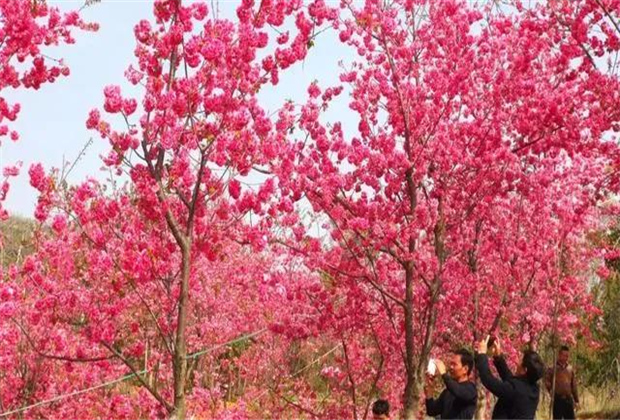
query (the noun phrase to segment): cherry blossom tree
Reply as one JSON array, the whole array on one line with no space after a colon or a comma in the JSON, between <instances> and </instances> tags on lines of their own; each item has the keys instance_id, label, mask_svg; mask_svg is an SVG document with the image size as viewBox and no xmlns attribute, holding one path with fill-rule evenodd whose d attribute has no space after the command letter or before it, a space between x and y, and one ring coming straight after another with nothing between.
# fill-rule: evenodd
<instances>
[{"instance_id":1,"label":"cherry blossom tree","mask_svg":"<svg viewBox=\"0 0 620 420\"><path fill-rule=\"evenodd\" d=\"M343 1L351 17L340 19L340 40L357 51L359 59L340 75L350 91L349 107L359 115L358 132L347 138L339 121L325 123L320 118L342 86L322 89L315 83L308 88L309 99L299 115L299 124L307 135L292 146L289 154L282 154L281 184L297 199L307 197L314 210L324 215L335 246L310 257L340 285L382 305L397 334L404 333L393 352L403 356L401 373L405 376L404 417L415 418L425 366L438 337L459 337L459 342L471 343L477 331L489 330L507 306L525 330L508 332L526 341L550 325L549 296L574 288L575 300L563 308L567 314L586 301L584 276L558 269L564 249L581 262L583 236L597 219L600 200L617 187L617 176L608 173L617 160L617 147L605 137L617 122L618 89L616 76L599 71L570 34L564 33L545 5L511 13L496 12L494 8L458 2L394 2L387 5L369 1L360 6ZM541 304L539 314L527 315L533 305Z\"/></svg>"},{"instance_id":2,"label":"cherry blossom tree","mask_svg":"<svg viewBox=\"0 0 620 420\"><path fill-rule=\"evenodd\" d=\"M177 0L155 1L154 6L155 25L144 19L135 26L137 66L130 66L125 74L130 82L143 88L141 100L122 96L119 86L106 86L104 109L111 119L117 115L119 121L107 121L98 109L90 112L87 125L110 143L111 150L103 162L113 170L128 177L131 183L111 197L93 180L63 191L62 175L47 174L39 164L30 168L31 184L41 193L34 216L42 223L49 222L56 235L41 244L41 251L23 265L22 273L35 288L42 281L52 281L60 287L46 290L36 298L54 312L72 302L66 318L53 320L79 329L78 337L87 337L90 347L79 346L81 353L68 358L91 363L114 358L132 372L166 415L184 419L191 375L190 350L198 340L207 347L208 334L200 329L200 318L218 306L205 296L221 286L200 284L203 278L215 279L209 263L225 258L233 242L261 253L274 216L282 210L282 204L272 198L275 190L274 177L265 177L258 189L241 186L254 167L263 173L283 138L255 97L262 86L278 83L278 72L305 57L315 24L299 2L243 2L237 9L238 23L210 16L206 3L183 4ZM162 353L151 357L162 376L162 388L158 376L151 382L139 374L138 358L147 353L149 342ZM290 42L285 34L279 35L273 52L257 57L269 45L271 27L283 26L285 19L293 20L299 32ZM128 317L140 308L142 317L128 323ZM235 258L248 257L244 248L236 248ZM241 305L233 295L219 297ZM255 316L239 317L244 323ZM126 127L114 128L120 120ZM230 315L231 326L238 326ZM246 281L258 281L256 275Z\"/></svg>"},{"instance_id":3,"label":"cherry blossom tree","mask_svg":"<svg viewBox=\"0 0 620 420\"><path fill-rule=\"evenodd\" d=\"M26 411L41 417L239 417L294 416L367 418L373 397L387 396L406 418L417 418L426 363L457 345L469 346L482 335L499 332L513 360L522 346L540 347L548 330L571 339L597 314L587 288L594 262L606 254L586 239L618 213L608 199L618 192L618 149L614 131L619 127L620 91L613 59L617 51L617 2L603 0L557 1L534 5L412 0L327 3L290 0L241 1L235 20L221 18L203 2L155 0L152 19L135 25L136 60L124 74L139 92L134 98L115 86L104 87L103 110L91 110L86 125L111 145L103 163L112 174L108 183L89 180L68 186L61 172L33 165L29 181L40 193L35 216L42 226L35 236L35 253L8 271L0 289L0 335L7 344L0 354L2 412L110 381L115 385ZM309 85L303 104L288 101L271 115L258 96L279 83L279 74L306 59L318 34L331 27L342 46L356 53L353 63L343 63L338 86ZM350 133L344 117L333 111L336 101L346 101L358 124ZM317 237L304 213L321 224Z\"/></svg>"}]
</instances>

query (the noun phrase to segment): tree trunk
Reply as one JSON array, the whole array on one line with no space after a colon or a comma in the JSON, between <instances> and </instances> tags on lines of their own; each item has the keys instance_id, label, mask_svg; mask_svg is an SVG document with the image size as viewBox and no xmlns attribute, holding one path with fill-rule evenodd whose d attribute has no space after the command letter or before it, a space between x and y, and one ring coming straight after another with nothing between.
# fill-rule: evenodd
<instances>
[{"instance_id":1,"label":"tree trunk","mask_svg":"<svg viewBox=\"0 0 620 420\"><path fill-rule=\"evenodd\" d=\"M437 316L436 306L441 288L441 274L446 258L446 254L444 242L445 228L443 214L443 201L439 199L438 206L439 218L434 230L435 240L435 253L439 262L439 269L429 290L430 295L426 328L417 365L415 363L415 351L413 312L413 295L414 265L413 261L408 261L405 266L405 281L406 285L405 308L405 329L406 363L407 378L404 397L403 416L407 420L417 418L419 396L425 376L425 369L431 353L434 332ZM411 253L415 250L414 241L410 238L409 249Z\"/></svg>"},{"instance_id":2,"label":"tree trunk","mask_svg":"<svg viewBox=\"0 0 620 420\"><path fill-rule=\"evenodd\" d=\"M403 418L406 420L412 420L418 418L418 404L420 392L420 386L419 382L415 376L411 377L408 374L404 397Z\"/></svg>"},{"instance_id":3,"label":"tree trunk","mask_svg":"<svg viewBox=\"0 0 620 420\"><path fill-rule=\"evenodd\" d=\"M414 333L413 310L413 268L410 262L405 269L406 290L405 303L405 348L406 352L405 357L405 365L407 377L403 401L404 402L403 411L403 417L408 420L417 418L417 414L419 395L419 387L416 373L414 347Z\"/></svg>"},{"instance_id":4,"label":"tree trunk","mask_svg":"<svg viewBox=\"0 0 620 420\"><path fill-rule=\"evenodd\" d=\"M405 274L405 306L404 310L405 314L405 356L406 382L403 400L403 418L407 420L416 418L417 414L420 388L416 372L415 359L415 344L413 312L414 298L414 265L413 261L408 261L404 264ZM413 216L417 205L417 188L413 180L413 173L410 168L406 174L407 188L409 196L410 211ZM415 238L409 237L408 249L410 253L414 252L416 247ZM407 133L406 138L406 147L409 148L409 136Z\"/></svg>"},{"instance_id":5,"label":"tree trunk","mask_svg":"<svg viewBox=\"0 0 620 420\"><path fill-rule=\"evenodd\" d=\"M477 376L476 380L477 392L477 397L476 410L474 415L474 419L479 420L486 420L489 418L487 410L488 401L487 397L487 393L479 378Z\"/></svg>"},{"instance_id":6,"label":"tree trunk","mask_svg":"<svg viewBox=\"0 0 620 420\"><path fill-rule=\"evenodd\" d=\"M430 352L432 334L436 318L436 312L434 309L434 298L431 298L431 303L429 309L429 316L421 355L416 365L415 351L413 311L413 264L409 263L405 269L406 277L405 322L405 338L406 352L405 356L407 377L403 401L403 419L415 419L419 417L419 408L418 404L424 378L424 368L428 360Z\"/></svg>"},{"instance_id":7,"label":"tree trunk","mask_svg":"<svg viewBox=\"0 0 620 420\"><path fill-rule=\"evenodd\" d=\"M190 271L190 251L191 247L185 245L182 250L182 266L181 285L178 306L178 316L174 357L174 408L171 414L171 419L184 420L186 415L185 392L187 365L187 353L185 331L186 333L188 295Z\"/></svg>"}]
</instances>

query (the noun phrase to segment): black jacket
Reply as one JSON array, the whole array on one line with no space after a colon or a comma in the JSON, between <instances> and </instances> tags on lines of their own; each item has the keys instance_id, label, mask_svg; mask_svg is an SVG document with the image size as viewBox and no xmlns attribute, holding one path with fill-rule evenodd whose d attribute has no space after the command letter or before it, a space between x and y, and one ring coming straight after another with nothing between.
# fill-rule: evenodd
<instances>
[{"instance_id":1,"label":"black jacket","mask_svg":"<svg viewBox=\"0 0 620 420\"><path fill-rule=\"evenodd\" d=\"M496 361L499 365L498 369L501 379L495 378L492 374L489 367L487 355L481 354L476 354L476 366L480 379L484 386L498 398L497 403L493 411L493 419L533 419L535 415L539 401L540 389L538 383L531 383L524 377L517 377L513 376L505 362L501 360Z\"/></svg>"},{"instance_id":2,"label":"black jacket","mask_svg":"<svg viewBox=\"0 0 620 420\"><path fill-rule=\"evenodd\" d=\"M426 411L428 416L440 416L441 419L472 419L474 415L476 407L477 393L475 384L471 381L461 382L457 382L447 374L442 375L446 388L437 399L426 399Z\"/></svg>"},{"instance_id":3,"label":"black jacket","mask_svg":"<svg viewBox=\"0 0 620 420\"><path fill-rule=\"evenodd\" d=\"M509 419L511 410L510 400L504 397L498 397L492 413L492 419ZM493 363L502 381L506 381L512 377L512 373L509 368L504 357L503 356L493 357Z\"/></svg>"}]
</instances>

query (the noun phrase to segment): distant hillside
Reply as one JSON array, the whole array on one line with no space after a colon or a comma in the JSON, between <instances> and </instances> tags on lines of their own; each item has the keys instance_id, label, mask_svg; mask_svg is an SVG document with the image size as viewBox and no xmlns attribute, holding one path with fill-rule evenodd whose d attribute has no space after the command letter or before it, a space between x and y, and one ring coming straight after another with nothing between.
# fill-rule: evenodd
<instances>
[{"instance_id":1,"label":"distant hillside","mask_svg":"<svg viewBox=\"0 0 620 420\"><path fill-rule=\"evenodd\" d=\"M18 261L22 261L25 256L33 252L32 239L32 233L35 227L35 220L17 216L12 216L4 221L0 222L0 233L2 236L3 247L2 254L2 265L7 266Z\"/></svg>"}]
</instances>

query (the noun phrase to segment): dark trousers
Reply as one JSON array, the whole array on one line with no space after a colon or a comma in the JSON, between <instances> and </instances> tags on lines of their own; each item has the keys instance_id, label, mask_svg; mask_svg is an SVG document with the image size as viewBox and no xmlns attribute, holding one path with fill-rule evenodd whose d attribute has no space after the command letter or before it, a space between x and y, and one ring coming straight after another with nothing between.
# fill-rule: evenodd
<instances>
[{"instance_id":1,"label":"dark trousers","mask_svg":"<svg viewBox=\"0 0 620 420\"><path fill-rule=\"evenodd\" d=\"M557 395L556 395L554 399L553 412L553 419L575 419L574 406L573 399Z\"/></svg>"}]
</instances>

